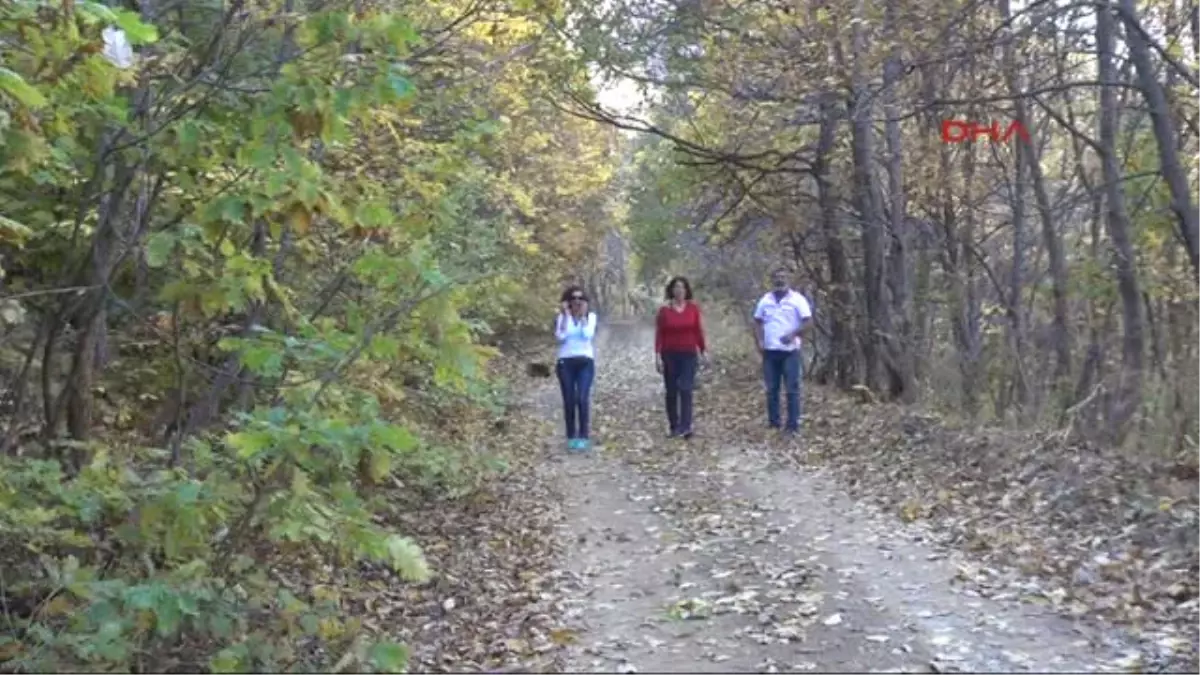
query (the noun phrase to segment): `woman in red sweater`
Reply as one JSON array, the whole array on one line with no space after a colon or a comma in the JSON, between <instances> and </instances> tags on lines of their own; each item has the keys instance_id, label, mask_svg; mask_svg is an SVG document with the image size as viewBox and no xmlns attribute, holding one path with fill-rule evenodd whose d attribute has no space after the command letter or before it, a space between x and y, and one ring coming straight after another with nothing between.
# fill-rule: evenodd
<instances>
[{"instance_id":1,"label":"woman in red sweater","mask_svg":"<svg viewBox=\"0 0 1200 675\"><path fill-rule=\"evenodd\" d=\"M686 439L692 437L693 407L693 389L698 363L698 357L706 357L706 348L700 310L692 300L692 290L686 278L676 276L667 284L666 291L667 304L659 310L656 322L655 346L657 371L664 376L666 392L666 405L671 437L681 436Z\"/></svg>"}]
</instances>

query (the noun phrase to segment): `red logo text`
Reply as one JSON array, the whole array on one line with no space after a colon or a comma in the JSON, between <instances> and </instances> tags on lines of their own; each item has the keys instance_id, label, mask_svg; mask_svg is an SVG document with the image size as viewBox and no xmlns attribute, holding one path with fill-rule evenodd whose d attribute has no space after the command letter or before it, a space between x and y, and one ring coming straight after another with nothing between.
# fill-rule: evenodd
<instances>
[{"instance_id":1,"label":"red logo text","mask_svg":"<svg viewBox=\"0 0 1200 675\"><path fill-rule=\"evenodd\" d=\"M977 141L981 136L985 136L993 142L1007 143L1015 134L1027 143L1030 143L1030 136L1023 124L1015 120L1011 122L1003 130L1000 122L993 121L986 125L976 121L956 120L943 120L941 124L941 138L944 143L961 143L965 141Z\"/></svg>"}]
</instances>

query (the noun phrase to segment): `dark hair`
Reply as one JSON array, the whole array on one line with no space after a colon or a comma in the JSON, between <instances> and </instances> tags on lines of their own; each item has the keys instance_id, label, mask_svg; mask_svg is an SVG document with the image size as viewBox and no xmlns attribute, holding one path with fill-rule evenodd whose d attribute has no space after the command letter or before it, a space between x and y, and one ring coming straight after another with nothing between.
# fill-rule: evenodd
<instances>
[{"instance_id":1,"label":"dark hair","mask_svg":"<svg viewBox=\"0 0 1200 675\"><path fill-rule=\"evenodd\" d=\"M694 298L690 284L686 278L682 276L675 276L667 284L665 288L665 296L667 300L673 299L672 291L676 283L683 283L685 290L685 299L690 301Z\"/></svg>"},{"instance_id":2,"label":"dark hair","mask_svg":"<svg viewBox=\"0 0 1200 675\"><path fill-rule=\"evenodd\" d=\"M588 300L587 294L581 286L573 285L566 288L562 294L560 302L569 302L572 295L578 292L583 296L584 301Z\"/></svg>"}]
</instances>

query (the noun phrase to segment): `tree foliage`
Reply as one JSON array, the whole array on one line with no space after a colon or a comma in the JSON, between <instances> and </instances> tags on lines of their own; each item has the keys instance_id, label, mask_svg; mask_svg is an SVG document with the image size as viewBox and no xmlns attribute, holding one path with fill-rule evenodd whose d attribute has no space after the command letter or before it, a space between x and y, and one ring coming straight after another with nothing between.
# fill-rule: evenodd
<instances>
[{"instance_id":1,"label":"tree foliage","mask_svg":"<svg viewBox=\"0 0 1200 675\"><path fill-rule=\"evenodd\" d=\"M6 415L0 453L0 585L6 617L0 652L4 669L31 671L404 669L406 649L366 630L330 589L304 590L285 582L280 568L362 563L389 567L400 582L422 583L433 575L416 544L375 517L392 488L458 490L486 467L457 449L446 415L483 415L500 400L487 367L490 335L544 319L559 271L583 259L606 224L591 216L591 205L606 198L614 171L611 131L554 109L541 93L552 77L587 82L560 46L549 40L531 2L210 2L116 4L19 0L0 6L0 251Z\"/></svg>"}]
</instances>

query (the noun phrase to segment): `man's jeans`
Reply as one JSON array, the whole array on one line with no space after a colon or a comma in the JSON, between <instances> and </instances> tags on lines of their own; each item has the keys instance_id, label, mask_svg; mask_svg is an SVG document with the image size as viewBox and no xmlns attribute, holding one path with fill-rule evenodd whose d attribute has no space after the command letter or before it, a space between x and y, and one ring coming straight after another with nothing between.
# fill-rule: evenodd
<instances>
[{"instance_id":1,"label":"man's jeans","mask_svg":"<svg viewBox=\"0 0 1200 675\"><path fill-rule=\"evenodd\" d=\"M780 424L779 396L781 378L786 386L787 410L787 431L798 431L801 413L801 359L799 350L789 351L763 350L763 368L767 401L768 421L771 427L778 428Z\"/></svg>"},{"instance_id":2,"label":"man's jeans","mask_svg":"<svg viewBox=\"0 0 1200 675\"><path fill-rule=\"evenodd\" d=\"M576 357L558 360L556 369L561 389L564 408L566 435L569 440L589 439L590 407L590 393L595 370L594 361L586 357Z\"/></svg>"}]
</instances>

